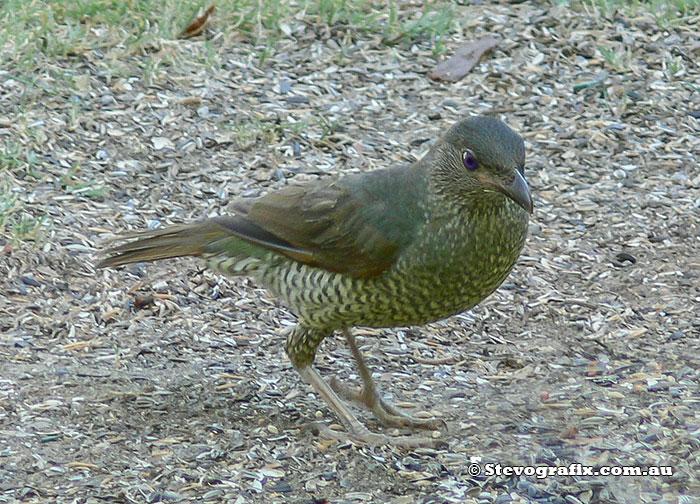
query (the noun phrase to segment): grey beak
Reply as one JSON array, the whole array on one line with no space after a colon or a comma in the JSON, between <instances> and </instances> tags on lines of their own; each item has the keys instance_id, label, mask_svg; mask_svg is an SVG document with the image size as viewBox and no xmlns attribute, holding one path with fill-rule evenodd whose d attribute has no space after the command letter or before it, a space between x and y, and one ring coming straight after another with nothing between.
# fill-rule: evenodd
<instances>
[{"instance_id":1,"label":"grey beak","mask_svg":"<svg viewBox=\"0 0 700 504\"><path fill-rule=\"evenodd\" d=\"M533 214L533 202L530 190L528 184L520 172L516 170L514 179L511 183L500 188L502 192L518 204L529 213Z\"/></svg>"}]
</instances>

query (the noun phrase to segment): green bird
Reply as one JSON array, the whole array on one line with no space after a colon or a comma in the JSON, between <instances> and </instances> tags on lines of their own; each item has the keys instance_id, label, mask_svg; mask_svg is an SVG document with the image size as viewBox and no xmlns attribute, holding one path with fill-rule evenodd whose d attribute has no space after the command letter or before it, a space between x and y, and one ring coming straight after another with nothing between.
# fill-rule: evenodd
<instances>
[{"instance_id":1,"label":"green bird","mask_svg":"<svg viewBox=\"0 0 700 504\"><path fill-rule=\"evenodd\" d=\"M350 330L353 326L382 327L421 325L465 311L486 298L504 281L516 262L524 244L533 203L524 174L525 152L523 138L501 121L490 117L470 117L455 124L420 161L410 165L320 180L284 188L255 199L240 199L234 203L235 214L123 237L132 240L106 251L99 268L184 256L200 256L209 267L227 275L252 275L290 306L299 322L288 334L284 348L295 369L326 400L347 427L349 437L372 443L390 442L407 446L433 445L433 439L408 436L393 437L372 433L359 422L340 396L358 402L372 411L385 425L435 429L438 421L412 418L381 398ZM358 366L364 387L358 393L334 381L330 387L312 366L320 342L335 331L343 331Z\"/></svg>"}]
</instances>

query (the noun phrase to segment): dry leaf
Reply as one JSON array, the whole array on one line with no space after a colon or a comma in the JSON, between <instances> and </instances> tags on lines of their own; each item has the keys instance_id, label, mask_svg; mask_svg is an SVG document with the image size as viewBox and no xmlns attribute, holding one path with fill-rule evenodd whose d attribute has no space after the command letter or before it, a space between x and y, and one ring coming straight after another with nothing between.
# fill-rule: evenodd
<instances>
[{"instance_id":1,"label":"dry leaf","mask_svg":"<svg viewBox=\"0 0 700 504\"><path fill-rule=\"evenodd\" d=\"M209 19L210 14L214 11L216 5L212 5L207 9L203 15L197 18L181 33L180 38L190 38L198 35L203 32Z\"/></svg>"},{"instance_id":2,"label":"dry leaf","mask_svg":"<svg viewBox=\"0 0 700 504\"><path fill-rule=\"evenodd\" d=\"M450 81L454 82L462 78L477 64L484 53L498 44L499 40L490 36L488 36L472 42L458 49L453 56L437 65L430 75L432 79Z\"/></svg>"}]
</instances>

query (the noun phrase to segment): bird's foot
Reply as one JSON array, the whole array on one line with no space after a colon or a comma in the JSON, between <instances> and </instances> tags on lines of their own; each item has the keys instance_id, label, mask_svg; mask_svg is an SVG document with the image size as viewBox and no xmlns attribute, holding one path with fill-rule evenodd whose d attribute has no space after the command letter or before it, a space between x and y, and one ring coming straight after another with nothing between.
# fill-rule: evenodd
<instances>
[{"instance_id":1,"label":"bird's foot","mask_svg":"<svg viewBox=\"0 0 700 504\"><path fill-rule=\"evenodd\" d=\"M410 436L388 435L373 433L363 426L359 428L357 426L349 432L332 429L325 424L313 424L322 438L334 440L342 442L361 442L370 445L391 445L409 449L420 448L440 448L446 445L445 441L439 439L419 436Z\"/></svg>"},{"instance_id":2,"label":"bird's foot","mask_svg":"<svg viewBox=\"0 0 700 504\"><path fill-rule=\"evenodd\" d=\"M360 391L353 390L333 378L331 382L332 389L338 394L346 399L366 408L374 413L377 418L386 426L416 428L433 430L446 427L445 422L439 419L422 419L415 418L399 410L394 406L383 399L380 395L375 384L368 367L352 333L346 329L344 333L346 340L355 360L363 385Z\"/></svg>"},{"instance_id":3,"label":"bird's foot","mask_svg":"<svg viewBox=\"0 0 700 504\"><path fill-rule=\"evenodd\" d=\"M363 387L360 391L354 390L344 384L340 383L337 379L332 378L330 384L334 391L342 397L359 405L364 407L373 412L378 419L386 426L404 428L416 428L430 430L445 428L446 424L443 420L432 418L416 418L401 411L380 396L373 385Z\"/></svg>"},{"instance_id":4,"label":"bird's foot","mask_svg":"<svg viewBox=\"0 0 700 504\"><path fill-rule=\"evenodd\" d=\"M306 366L298 369L299 374L308 381L327 402L339 416L348 432L333 430L324 425L316 425L322 437L343 441L358 441L373 445L388 444L407 448L428 447L436 448L446 443L436 438L405 436L391 436L372 433L361 423L357 419L336 393L320 376L315 369L310 366Z\"/></svg>"}]
</instances>

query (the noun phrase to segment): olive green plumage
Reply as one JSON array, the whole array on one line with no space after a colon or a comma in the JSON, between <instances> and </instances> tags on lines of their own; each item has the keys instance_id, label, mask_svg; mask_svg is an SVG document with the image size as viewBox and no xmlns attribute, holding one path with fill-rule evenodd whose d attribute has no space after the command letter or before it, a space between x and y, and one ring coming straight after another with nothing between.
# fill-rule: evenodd
<instances>
[{"instance_id":1,"label":"olive green plumage","mask_svg":"<svg viewBox=\"0 0 700 504\"><path fill-rule=\"evenodd\" d=\"M310 366L321 340L334 331L359 326L387 327L425 324L469 309L489 295L503 282L515 263L524 244L532 200L523 176L524 146L521 137L496 118L476 117L460 121L419 161L408 167L394 168L291 186L256 199L242 199L234 204L235 215L135 235L136 240L106 251L107 256L98 266L111 266L187 255L202 256L209 267L229 275L251 274L288 304L300 320L288 338L286 349L296 369Z\"/></svg>"}]
</instances>

